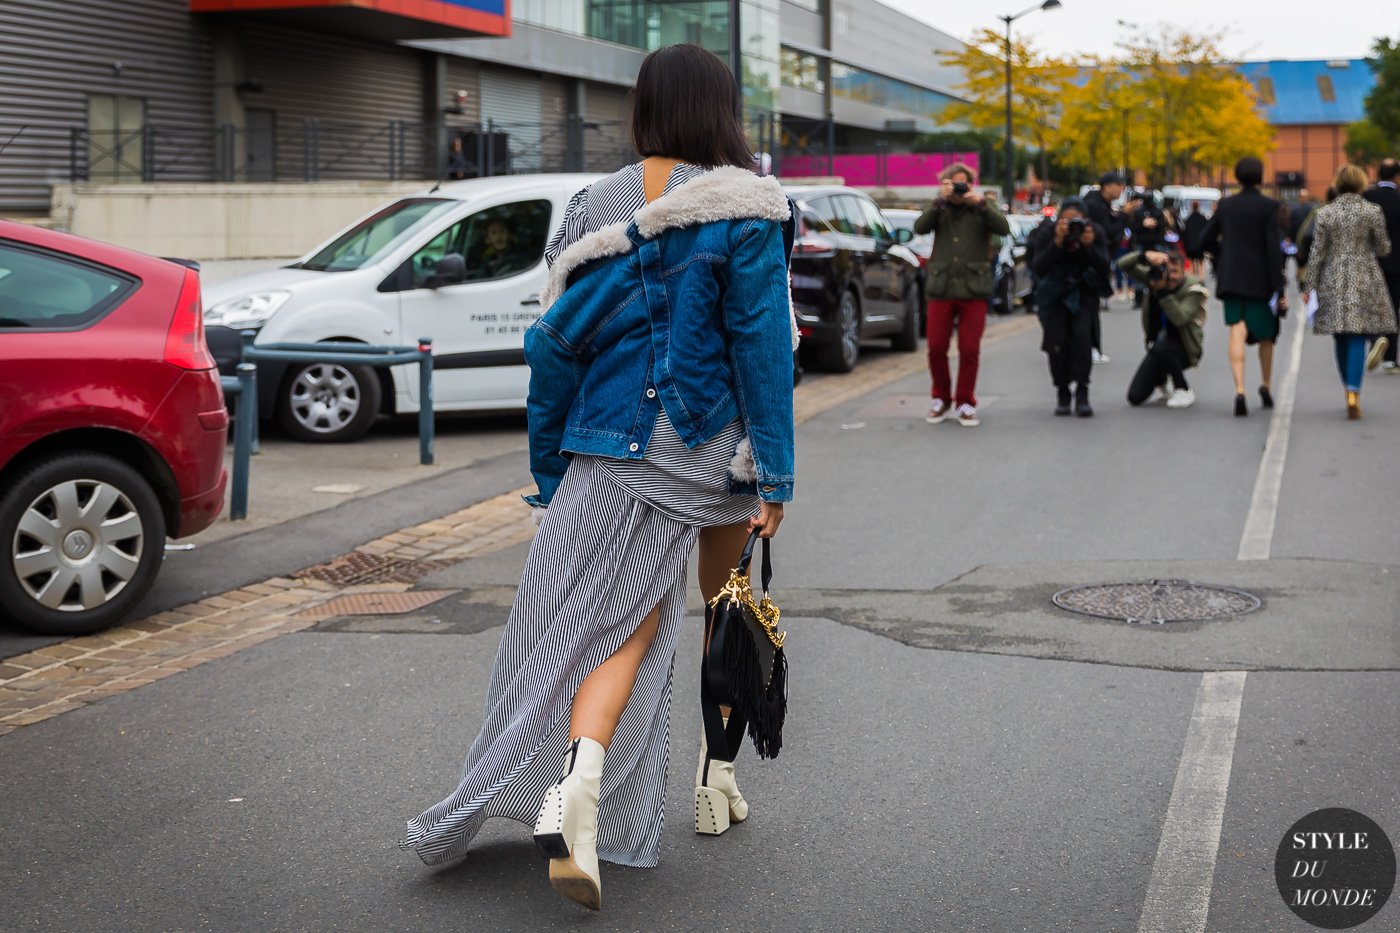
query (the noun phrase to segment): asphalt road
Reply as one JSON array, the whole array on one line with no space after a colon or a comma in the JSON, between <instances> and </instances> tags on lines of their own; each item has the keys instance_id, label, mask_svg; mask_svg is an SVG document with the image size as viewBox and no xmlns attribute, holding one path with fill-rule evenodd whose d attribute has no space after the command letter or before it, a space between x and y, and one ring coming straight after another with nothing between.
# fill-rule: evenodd
<instances>
[{"instance_id":1,"label":"asphalt road","mask_svg":"<svg viewBox=\"0 0 1400 933\"><path fill-rule=\"evenodd\" d=\"M694 657L678 658L663 864L650 872L604 866L604 912L590 916L554 895L524 826L490 823L463 865L432 872L394 847L402 820L448 792L478 723L485 682L524 549L510 549L438 572L420 585L460 592L412 615L329 621L0 738L0 927L16 930L591 930L1306 931L1273 887L1274 853L1290 824L1316 808L1343 805L1370 816L1400 844L1400 583L1400 376L1367 379L1364 422L1347 423L1328 340L1306 336L1276 510L1253 505L1270 416L1235 418L1218 309L1210 322L1193 410L1129 409L1122 397L1141 346L1135 314L1119 309L1104 317L1107 364L1095 368L1095 419L1057 419L1037 333L990 346L983 357L981 428L924 424L924 378L909 378L822 415L799 428L798 495L776 545L776 595L791 635L792 707L784 753L773 763L741 757L738 777L754 809L749 822L716 839L690 831L690 785L698 727ZM1243 588L1262 598L1259 611L1230 621L1137 625L1072 615L1049 604L1056 589L1085 582L1180 578ZM471 474L471 489L432 488L435 496L366 499L353 514L377 529L521 485L524 457L510 452ZM330 513L239 537L189 555L252 575L290 556L308 528L352 544L359 527ZM1266 560L1236 560L1252 516L1274 518ZM1400 930L1395 898L1361 930ZM1287 321L1275 394L1298 330ZM1234 701L1209 702L1212 685L1235 689ZM1165 890L1174 909L1153 915L1150 905ZM685 644L699 641L694 613Z\"/></svg>"}]
</instances>

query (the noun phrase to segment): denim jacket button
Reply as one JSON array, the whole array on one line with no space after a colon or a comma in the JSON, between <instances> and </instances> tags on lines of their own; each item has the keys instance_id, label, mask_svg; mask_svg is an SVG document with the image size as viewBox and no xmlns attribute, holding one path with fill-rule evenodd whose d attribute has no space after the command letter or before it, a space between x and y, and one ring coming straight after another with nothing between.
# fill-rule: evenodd
<instances>
[{"instance_id":1,"label":"denim jacket button","mask_svg":"<svg viewBox=\"0 0 1400 933\"><path fill-rule=\"evenodd\" d=\"M636 452L639 448L639 444L635 443L630 444L629 449L632 452Z\"/></svg>"},{"instance_id":2,"label":"denim jacket button","mask_svg":"<svg viewBox=\"0 0 1400 933\"><path fill-rule=\"evenodd\" d=\"M766 485L762 487L764 492L770 492L774 491L775 487L771 485Z\"/></svg>"},{"instance_id":3,"label":"denim jacket button","mask_svg":"<svg viewBox=\"0 0 1400 933\"><path fill-rule=\"evenodd\" d=\"M646 393L647 398L655 398L657 393L656 393L655 389L648 389Z\"/></svg>"}]
</instances>

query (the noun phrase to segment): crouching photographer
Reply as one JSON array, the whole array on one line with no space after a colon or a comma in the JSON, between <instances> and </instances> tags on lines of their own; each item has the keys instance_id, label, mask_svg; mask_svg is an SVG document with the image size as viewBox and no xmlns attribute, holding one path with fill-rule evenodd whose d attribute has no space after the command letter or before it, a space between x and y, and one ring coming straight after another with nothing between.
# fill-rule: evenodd
<instances>
[{"instance_id":1,"label":"crouching photographer","mask_svg":"<svg viewBox=\"0 0 1400 933\"><path fill-rule=\"evenodd\" d=\"M1193 405L1195 397L1185 377L1185 370L1196 366L1201 356L1208 291L1200 281L1186 272L1181 253L1150 250L1130 252L1119 260L1119 267L1130 277L1146 286L1147 292L1142 318L1147 354L1132 379L1127 395L1128 402L1134 406L1142 405L1158 390L1165 392L1165 383L1170 378L1173 389L1166 403L1168 408L1179 409Z\"/></svg>"},{"instance_id":2,"label":"crouching photographer","mask_svg":"<svg viewBox=\"0 0 1400 933\"><path fill-rule=\"evenodd\" d=\"M1105 231L1086 218L1084 204L1079 198L1066 198L1053 225L1040 227L1035 238L1033 270L1037 278L1035 294L1037 311L1043 328L1042 350L1047 354L1052 379L1057 391L1056 415L1069 416L1072 390L1075 414L1081 417L1093 416L1089 395L1092 343L1098 318L1100 299L1111 294L1110 273L1111 268Z\"/></svg>"}]
</instances>

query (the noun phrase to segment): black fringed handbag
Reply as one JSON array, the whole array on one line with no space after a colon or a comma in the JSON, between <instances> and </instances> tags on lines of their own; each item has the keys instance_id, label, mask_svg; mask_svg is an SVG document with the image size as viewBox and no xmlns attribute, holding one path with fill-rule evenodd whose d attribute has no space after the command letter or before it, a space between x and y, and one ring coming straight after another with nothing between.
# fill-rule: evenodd
<instances>
[{"instance_id":1,"label":"black fringed handbag","mask_svg":"<svg viewBox=\"0 0 1400 933\"><path fill-rule=\"evenodd\" d=\"M701 702L709 758L733 761L739 750L746 727L761 758L777 757L782 745L782 731L787 705L787 664L783 648L786 634L778 630L780 611L768 596L772 575L769 539L762 539L761 598L756 603L748 573L756 540L760 540L756 531L749 536L736 568L732 570L728 582L706 609L707 647L702 657ZM719 706L731 706L731 714L726 728Z\"/></svg>"}]
</instances>

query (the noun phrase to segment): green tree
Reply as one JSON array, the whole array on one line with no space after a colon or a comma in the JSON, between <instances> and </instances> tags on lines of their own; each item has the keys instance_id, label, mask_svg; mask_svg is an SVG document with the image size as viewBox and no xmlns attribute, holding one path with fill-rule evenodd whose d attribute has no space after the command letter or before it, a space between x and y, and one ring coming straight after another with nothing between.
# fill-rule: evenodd
<instances>
[{"instance_id":1,"label":"green tree","mask_svg":"<svg viewBox=\"0 0 1400 933\"><path fill-rule=\"evenodd\" d=\"M1378 80L1365 99L1365 119L1348 125L1345 149L1349 160L1365 165L1371 165L1388 156L1394 156L1400 149L1400 43L1384 37L1375 40L1368 64Z\"/></svg>"}]
</instances>

